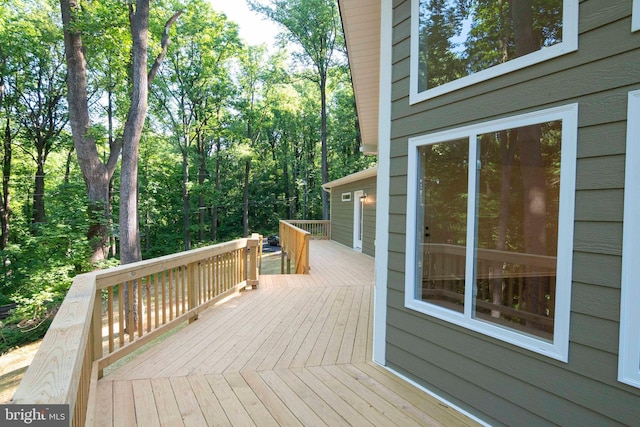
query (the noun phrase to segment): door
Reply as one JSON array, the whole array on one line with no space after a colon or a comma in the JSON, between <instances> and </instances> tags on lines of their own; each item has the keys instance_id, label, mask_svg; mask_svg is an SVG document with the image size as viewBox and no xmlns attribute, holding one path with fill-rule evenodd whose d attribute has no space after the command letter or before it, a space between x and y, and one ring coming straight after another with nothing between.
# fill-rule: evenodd
<instances>
[{"instance_id":1,"label":"door","mask_svg":"<svg viewBox=\"0 0 640 427\"><path fill-rule=\"evenodd\" d=\"M354 235L353 244L353 248L361 252L362 250L363 236L364 202L365 196L363 190L359 190L354 192L354 220L353 237Z\"/></svg>"}]
</instances>

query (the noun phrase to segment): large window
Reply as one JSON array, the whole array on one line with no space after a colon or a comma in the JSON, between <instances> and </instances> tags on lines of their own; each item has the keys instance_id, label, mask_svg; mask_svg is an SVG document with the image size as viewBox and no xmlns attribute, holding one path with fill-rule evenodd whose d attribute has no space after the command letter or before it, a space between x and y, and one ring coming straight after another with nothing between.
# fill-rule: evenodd
<instances>
[{"instance_id":1,"label":"large window","mask_svg":"<svg viewBox=\"0 0 640 427\"><path fill-rule=\"evenodd\" d=\"M627 135L625 181L623 240L621 306L619 360L619 380L636 387L640 387L640 267L638 263L640 257L640 219L638 215L640 211L640 170L638 166L640 159L640 91L636 91L629 94L629 104L627 122Z\"/></svg>"},{"instance_id":2,"label":"large window","mask_svg":"<svg viewBox=\"0 0 640 427\"><path fill-rule=\"evenodd\" d=\"M574 210L577 120L577 105L572 105L411 139L409 153L407 224L406 290L405 306L555 358L567 361L568 345Z\"/></svg>"},{"instance_id":3,"label":"large window","mask_svg":"<svg viewBox=\"0 0 640 427\"><path fill-rule=\"evenodd\" d=\"M506 1L412 0L411 77L411 103L421 101L576 50L578 42L578 0L538 0Z\"/></svg>"}]
</instances>

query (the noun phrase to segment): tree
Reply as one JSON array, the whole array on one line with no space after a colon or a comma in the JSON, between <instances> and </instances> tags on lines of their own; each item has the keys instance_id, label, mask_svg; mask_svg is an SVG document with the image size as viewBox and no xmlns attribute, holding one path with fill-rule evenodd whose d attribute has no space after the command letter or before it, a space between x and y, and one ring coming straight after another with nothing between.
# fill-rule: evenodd
<instances>
[{"instance_id":1,"label":"tree","mask_svg":"<svg viewBox=\"0 0 640 427\"><path fill-rule=\"evenodd\" d=\"M61 11L63 23L68 72L68 99L70 120L74 144L88 192L90 226L88 236L93 248L92 262L107 258L108 247L108 219L110 215L109 184L115 170L120 152L123 154L120 222L121 262L126 263L141 260L139 241L137 211L137 169L139 142L146 114L148 91L148 83L153 77L162 63L169 42L168 29L179 16L179 12L173 15L167 22L162 42L162 49L151 69L147 71L147 57L149 14L149 2L140 0L128 7L132 43L131 86L131 101L122 139L111 140L108 159L104 162L100 159L94 136L90 134L91 122L88 103L86 59L81 29L83 23L78 19L83 15L77 0L60 0ZM113 4L115 10L122 10L117 2Z\"/></svg>"},{"instance_id":2,"label":"tree","mask_svg":"<svg viewBox=\"0 0 640 427\"><path fill-rule=\"evenodd\" d=\"M199 0L194 0L188 6L188 11L177 27L177 33L165 67L161 70L159 83L153 97L157 102L156 118L171 133L182 156L182 187L184 247L188 250L191 246L191 191L190 166L194 143L201 157L208 151L206 145L211 140L208 136L209 126L215 124L217 107L232 93L228 76L228 60L238 52L240 44L235 24L228 22L225 17L216 13L209 4ZM200 180L206 172L200 168ZM199 165L203 165L202 157Z\"/></svg>"},{"instance_id":3,"label":"tree","mask_svg":"<svg viewBox=\"0 0 640 427\"><path fill-rule=\"evenodd\" d=\"M35 9L25 8L19 18L11 24L13 29L22 36L14 42L15 46L11 60L14 64L13 69L13 79L14 111L24 134L24 142L18 146L32 158L36 166L33 195L32 223L36 232L38 225L46 222L45 199L45 165L50 153L60 145L60 134L67 123L66 107L64 103L66 70L64 63L64 48L59 26L52 16L53 12L46 3Z\"/></svg>"},{"instance_id":4,"label":"tree","mask_svg":"<svg viewBox=\"0 0 640 427\"><path fill-rule=\"evenodd\" d=\"M304 58L311 62L316 72L314 79L320 89L321 111L321 172L323 185L328 181L327 136L327 81L329 68L334 62L335 47L344 43L340 30L339 13L335 0L270 0L270 5L264 5L254 0L247 0L252 9L261 13L285 27L288 31L285 35L285 39L297 44L302 48ZM328 219L329 211L328 193L322 191L322 219Z\"/></svg>"},{"instance_id":5,"label":"tree","mask_svg":"<svg viewBox=\"0 0 640 427\"><path fill-rule=\"evenodd\" d=\"M246 142L243 151L244 166L243 207L243 236L247 237L249 233L249 214L250 176L252 160L255 155L262 152L257 145L266 140L265 128L272 111L272 106L278 104L274 97L277 84L282 83L286 80L282 68L282 57L280 53L276 53L273 57L267 58L265 46L258 47L248 47L241 57L241 72L239 77L241 93L238 105L244 130L240 137Z\"/></svg>"},{"instance_id":6,"label":"tree","mask_svg":"<svg viewBox=\"0 0 640 427\"><path fill-rule=\"evenodd\" d=\"M10 220L10 189L9 182L11 174L12 150L13 129L11 125L12 121L7 93L7 81L9 77L10 69L8 62L11 54L6 47L10 44L7 42L12 33L5 30L8 28L7 23L9 16L8 9L2 8L0 11L0 110L1 116L0 129L2 133L2 161L1 165L2 173L2 186L0 194L0 250L4 250L7 246L9 240Z\"/></svg>"},{"instance_id":7,"label":"tree","mask_svg":"<svg viewBox=\"0 0 640 427\"><path fill-rule=\"evenodd\" d=\"M331 68L331 76L328 120L329 134L328 142L329 148L329 163L331 167L329 179L334 180L370 167L376 162L376 157L364 155L360 150L361 140L355 100L349 67L345 65Z\"/></svg>"},{"instance_id":8,"label":"tree","mask_svg":"<svg viewBox=\"0 0 640 427\"><path fill-rule=\"evenodd\" d=\"M419 71L418 90L422 91L436 87L461 77L464 72L464 63L460 57L455 51L457 47L452 40L462 29L462 15L459 11L464 8L463 4L456 5L446 0L432 0L428 2L420 2L419 53ZM466 0L462 0L458 3L464 3Z\"/></svg>"},{"instance_id":9,"label":"tree","mask_svg":"<svg viewBox=\"0 0 640 427\"><path fill-rule=\"evenodd\" d=\"M107 258L109 237L107 223L110 216L109 184L115 170L122 146L121 141L115 140L110 144L108 159L103 162L100 157L94 136L90 133L91 125L87 89L87 73L85 52L79 19L81 15L80 5L77 0L60 0L68 75L67 79L69 115L74 145L87 190L89 226L87 237L92 247L91 263L94 263Z\"/></svg>"}]
</instances>

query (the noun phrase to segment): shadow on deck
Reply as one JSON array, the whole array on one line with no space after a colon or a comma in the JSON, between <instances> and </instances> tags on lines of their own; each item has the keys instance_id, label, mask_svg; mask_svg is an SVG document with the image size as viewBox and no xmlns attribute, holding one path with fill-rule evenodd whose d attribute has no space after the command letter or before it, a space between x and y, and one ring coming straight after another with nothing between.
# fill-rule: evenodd
<instances>
[{"instance_id":1,"label":"shadow on deck","mask_svg":"<svg viewBox=\"0 0 640 427\"><path fill-rule=\"evenodd\" d=\"M242 425L366 426L475 425L472 421L371 362L372 338L372 300L375 260L331 241L313 241L311 245L311 273L307 275L261 275L259 287L202 312L198 320L125 364L107 373L98 383L96 424L108 426L159 425L175 426Z\"/></svg>"}]
</instances>

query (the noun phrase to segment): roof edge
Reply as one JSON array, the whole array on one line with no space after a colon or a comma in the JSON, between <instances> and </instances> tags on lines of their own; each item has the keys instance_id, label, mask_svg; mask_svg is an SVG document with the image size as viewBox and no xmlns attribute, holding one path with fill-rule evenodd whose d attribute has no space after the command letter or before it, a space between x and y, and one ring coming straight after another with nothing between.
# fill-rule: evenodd
<instances>
[{"instance_id":1,"label":"roof edge","mask_svg":"<svg viewBox=\"0 0 640 427\"><path fill-rule=\"evenodd\" d=\"M368 169L351 174L333 181L328 182L322 185L323 189L330 192L331 189L335 187L348 184L354 182L373 177L377 176L377 165Z\"/></svg>"}]
</instances>

